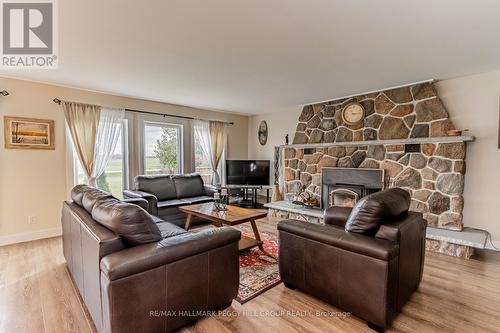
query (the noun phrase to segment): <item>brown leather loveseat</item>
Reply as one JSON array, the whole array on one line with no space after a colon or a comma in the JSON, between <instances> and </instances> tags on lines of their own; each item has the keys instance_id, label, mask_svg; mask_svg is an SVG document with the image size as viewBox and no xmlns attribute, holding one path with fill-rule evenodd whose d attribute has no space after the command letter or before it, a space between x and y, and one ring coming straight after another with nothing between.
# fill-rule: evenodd
<instances>
[{"instance_id":1,"label":"brown leather loveseat","mask_svg":"<svg viewBox=\"0 0 500 333\"><path fill-rule=\"evenodd\" d=\"M64 202L62 211L63 249L69 271L99 332L171 332L198 318L210 310L215 310L229 305L236 296L239 284L238 244L240 232L228 227L207 229L194 233L187 232L181 228L151 215L137 205L121 201L102 191L79 184L71 191L72 202Z\"/></svg>"},{"instance_id":2,"label":"brown leather loveseat","mask_svg":"<svg viewBox=\"0 0 500 333\"><path fill-rule=\"evenodd\" d=\"M134 178L134 190L124 190L123 194L125 198L141 198L147 200L149 206L147 210L151 214L159 217L166 221L173 223L179 226L184 226L186 216L178 208L181 206L201 203L213 201L213 194L218 190L213 186L204 184L203 180L199 174L193 173L194 174L174 175L166 174L144 175L139 175ZM195 218L194 225L203 221Z\"/></svg>"},{"instance_id":3,"label":"brown leather loveseat","mask_svg":"<svg viewBox=\"0 0 500 333\"><path fill-rule=\"evenodd\" d=\"M280 271L281 277L286 286L299 289L367 321L374 328L382 330L389 326L391 322L418 287L421 280L424 262L426 222L420 213L409 212L410 196L405 190L393 188L370 195L361 199L353 209L336 207L328 209L325 213L325 225L313 224L295 220L287 220L279 223L279 241Z\"/></svg>"}]
</instances>

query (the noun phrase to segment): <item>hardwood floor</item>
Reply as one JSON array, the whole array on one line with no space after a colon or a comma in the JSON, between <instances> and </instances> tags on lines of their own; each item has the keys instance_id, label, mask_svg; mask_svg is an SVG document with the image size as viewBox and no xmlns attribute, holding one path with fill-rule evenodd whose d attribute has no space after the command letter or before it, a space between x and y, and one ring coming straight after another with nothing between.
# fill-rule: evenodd
<instances>
[{"instance_id":1,"label":"hardwood floor","mask_svg":"<svg viewBox=\"0 0 500 333\"><path fill-rule=\"evenodd\" d=\"M96 332L95 328L80 298L66 269L62 252L61 237L0 247L0 332ZM468 261L432 253L427 253L423 279L420 287L395 321L389 332L500 332L500 253L487 254ZM355 317L330 316L339 310L301 292L287 289L281 284L241 306L236 300L224 315L204 318L183 329L182 333L255 332L372 332L365 322ZM264 219L258 222L259 230L272 233L277 231L274 222ZM326 315L316 316L316 311L323 311ZM282 312L296 312L294 316Z\"/></svg>"}]
</instances>

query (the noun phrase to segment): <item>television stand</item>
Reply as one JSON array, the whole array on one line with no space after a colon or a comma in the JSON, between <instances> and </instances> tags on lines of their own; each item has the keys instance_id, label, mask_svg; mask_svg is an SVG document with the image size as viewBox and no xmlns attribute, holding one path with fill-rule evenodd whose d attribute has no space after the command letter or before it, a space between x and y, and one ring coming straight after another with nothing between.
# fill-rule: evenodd
<instances>
[{"instance_id":1,"label":"television stand","mask_svg":"<svg viewBox=\"0 0 500 333\"><path fill-rule=\"evenodd\" d=\"M264 189L266 190L266 203L270 203L270 186L262 186L240 185L228 185L227 187L231 196L229 197L234 196L235 192L239 191L237 196L242 199L235 202L228 202L231 204L243 207L250 208L264 208L264 205L257 202L257 191Z\"/></svg>"}]
</instances>

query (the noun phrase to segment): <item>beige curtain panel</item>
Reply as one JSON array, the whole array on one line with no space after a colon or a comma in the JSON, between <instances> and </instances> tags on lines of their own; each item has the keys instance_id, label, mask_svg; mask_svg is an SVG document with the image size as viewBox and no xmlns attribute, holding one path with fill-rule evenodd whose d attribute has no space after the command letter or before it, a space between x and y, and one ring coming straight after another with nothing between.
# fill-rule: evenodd
<instances>
[{"instance_id":1,"label":"beige curtain panel","mask_svg":"<svg viewBox=\"0 0 500 333\"><path fill-rule=\"evenodd\" d=\"M97 132L99 125L101 109L101 106L78 103L70 102L62 102L65 117L71 136L75 149L81 164L89 180L91 179L94 161ZM96 184L88 184L92 186Z\"/></svg>"},{"instance_id":2,"label":"beige curtain panel","mask_svg":"<svg viewBox=\"0 0 500 333\"><path fill-rule=\"evenodd\" d=\"M220 182L220 176L217 171L217 168L220 162L226 144L227 132L227 124L223 122L215 121L209 121L209 128L211 147L211 154L213 158L213 166L215 176L214 183L217 184Z\"/></svg>"}]
</instances>

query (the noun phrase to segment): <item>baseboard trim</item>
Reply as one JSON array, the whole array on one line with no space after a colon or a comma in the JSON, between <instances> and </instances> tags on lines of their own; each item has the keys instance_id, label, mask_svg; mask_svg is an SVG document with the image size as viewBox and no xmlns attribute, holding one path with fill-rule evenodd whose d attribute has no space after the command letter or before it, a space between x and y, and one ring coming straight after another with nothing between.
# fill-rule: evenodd
<instances>
[{"instance_id":1,"label":"baseboard trim","mask_svg":"<svg viewBox=\"0 0 500 333\"><path fill-rule=\"evenodd\" d=\"M0 236L0 246L8 245L30 241L47 238L59 236L62 234L62 228L60 227L55 228L40 230L26 233L22 233L4 236Z\"/></svg>"}]
</instances>

